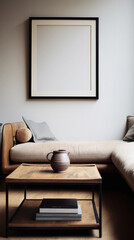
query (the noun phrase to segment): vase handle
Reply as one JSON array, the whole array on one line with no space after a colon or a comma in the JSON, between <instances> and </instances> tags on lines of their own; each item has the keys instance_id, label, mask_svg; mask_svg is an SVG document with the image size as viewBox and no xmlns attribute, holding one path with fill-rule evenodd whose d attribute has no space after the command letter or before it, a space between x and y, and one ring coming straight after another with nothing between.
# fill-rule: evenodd
<instances>
[{"instance_id":1,"label":"vase handle","mask_svg":"<svg viewBox=\"0 0 134 240\"><path fill-rule=\"evenodd\" d=\"M52 162L50 161L52 160L47 157L51 154L53 154L53 152L49 152L46 157L49 162Z\"/></svg>"}]
</instances>

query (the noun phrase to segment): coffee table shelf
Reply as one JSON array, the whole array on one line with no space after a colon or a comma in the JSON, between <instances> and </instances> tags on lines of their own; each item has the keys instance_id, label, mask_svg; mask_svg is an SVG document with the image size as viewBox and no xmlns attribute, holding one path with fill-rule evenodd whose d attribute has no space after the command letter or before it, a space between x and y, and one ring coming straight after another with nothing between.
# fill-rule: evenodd
<instances>
[{"instance_id":1,"label":"coffee table shelf","mask_svg":"<svg viewBox=\"0 0 134 240\"><path fill-rule=\"evenodd\" d=\"M25 200L23 204L11 222L9 222L9 227L23 227L25 228L32 227L36 228L41 227L45 228L46 227L75 227L89 227L87 228L93 227L95 228L99 226L99 225L96 221L96 220L93 208L92 201L90 200L81 200L77 202L80 204L82 211L82 220L80 221L36 221L35 218L35 214L41 202L41 200L37 200L33 199L34 200L28 199L26 200Z\"/></svg>"},{"instance_id":2,"label":"coffee table shelf","mask_svg":"<svg viewBox=\"0 0 134 240\"><path fill-rule=\"evenodd\" d=\"M46 167L42 164L37 165L27 164L22 164L15 170L11 174L6 177L6 237L8 237L8 229L15 229L19 228L24 229L81 229L95 229L99 230L99 237L103 236L102 235L102 179L97 168L94 164L86 166L78 167L72 166L67 169L64 173L54 173L50 167ZM35 215L37 210L42 200L40 199L27 199L27 187L33 186L31 185L35 185L39 187L49 185L54 186L59 185L63 187L66 185L74 188L74 191L77 192L74 186L86 186L87 190L89 187L91 190L91 198L87 199L77 199L80 205L82 210L82 221L35 221ZM24 198L22 202L10 219L9 218L9 191L10 187L15 187L15 186L19 187L20 186L24 186ZM98 188L99 195L98 208L96 207L95 198L95 193L94 188Z\"/></svg>"}]
</instances>

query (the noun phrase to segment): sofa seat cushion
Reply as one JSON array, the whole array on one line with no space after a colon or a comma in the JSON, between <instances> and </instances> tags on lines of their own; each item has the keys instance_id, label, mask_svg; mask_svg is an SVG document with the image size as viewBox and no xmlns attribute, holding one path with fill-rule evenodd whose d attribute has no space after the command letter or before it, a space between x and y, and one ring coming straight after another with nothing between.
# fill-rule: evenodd
<instances>
[{"instance_id":1,"label":"sofa seat cushion","mask_svg":"<svg viewBox=\"0 0 134 240\"><path fill-rule=\"evenodd\" d=\"M129 142L126 143L119 146L113 151L112 156L112 160L114 164L117 168L128 184L132 190L133 192L134 190L134 142L129 143Z\"/></svg>"},{"instance_id":2,"label":"sofa seat cushion","mask_svg":"<svg viewBox=\"0 0 134 240\"><path fill-rule=\"evenodd\" d=\"M16 163L37 162L48 162L46 158L46 155L50 152L54 151L55 150L64 149L71 153L69 154L71 163L107 163L111 162L111 154L114 149L117 145L119 145L124 141L107 141L103 142L101 141L79 142L74 142L66 141L68 142L59 141L53 142L55 141L47 141L49 142L41 143L34 143L32 142L19 144L11 148L10 153L10 160L11 160Z\"/></svg>"}]
</instances>

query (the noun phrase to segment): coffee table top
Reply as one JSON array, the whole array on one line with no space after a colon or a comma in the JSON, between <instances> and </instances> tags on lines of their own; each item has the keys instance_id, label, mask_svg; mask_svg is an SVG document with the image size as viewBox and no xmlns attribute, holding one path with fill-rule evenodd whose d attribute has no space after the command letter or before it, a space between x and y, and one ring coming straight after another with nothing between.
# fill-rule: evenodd
<instances>
[{"instance_id":1,"label":"coffee table top","mask_svg":"<svg viewBox=\"0 0 134 240\"><path fill-rule=\"evenodd\" d=\"M57 173L53 172L51 166L45 166L45 164L21 164L19 167L14 170L11 174L6 177L6 182L9 183L51 183L49 182L58 183L101 183L102 179L98 170L95 164L91 164L86 166L71 166L71 164L65 172Z\"/></svg>"}]
</instances>

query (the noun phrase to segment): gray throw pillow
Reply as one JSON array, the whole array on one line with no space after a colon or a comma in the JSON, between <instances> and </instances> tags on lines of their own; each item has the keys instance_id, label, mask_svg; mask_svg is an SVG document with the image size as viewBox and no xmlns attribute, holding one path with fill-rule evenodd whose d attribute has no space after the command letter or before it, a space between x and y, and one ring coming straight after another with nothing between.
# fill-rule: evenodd
<instances>
[{"instance_id":1,"label":"gray throw pillow","mask_svg":"<svg viewBox=\"0 0 134 240\"><path fill-rule=\"evenodd\" d=\"M128 130L126 134L123 139L125 141L134 141L134 123Z\"/></svg>"},{"instance_id":2,"label":"gray throw pillow","mask_svg":"<svg viewBox=\"0 0 134 240\"><path fill-rule=\"evenodd\" d=\"M47 123L45 122L40 122L42 123L35 122L31 120L27 120L26 118L22 117L24 121L27 126L31 131L33 136L33 141L36 142L40 142L53 141L57 140L51 131Z\"/></svg>"}]
</instances>

